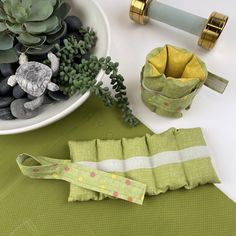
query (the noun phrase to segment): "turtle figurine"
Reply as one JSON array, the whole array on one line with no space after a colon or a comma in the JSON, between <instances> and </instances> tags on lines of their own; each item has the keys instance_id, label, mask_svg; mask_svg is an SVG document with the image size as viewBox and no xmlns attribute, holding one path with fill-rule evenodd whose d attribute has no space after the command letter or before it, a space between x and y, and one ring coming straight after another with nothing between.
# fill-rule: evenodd
<instances>
[{"instance_id":1,"label":"turtle figurine","mask_svg":"<svg viewBox=\"0 0 236 236\"><path fill-rule=\"evenodd\" d=\"M16 71L15 75L10 76L8 80L8 85L13 87L17 84L28 94L36 98L35 99L24 104L24 108L31 110L35 110L43 104L45 97L45 92L47 89L51 91L59 91L59 86L52 82L51 83L51 78L57 74L59 67L59 59L50 51L47 56L51 64L51 68L48 66L38 62L34 61L28 62L28 58L26 54L22 53L19 58L19 63L20 65Z\"/></svg>"}]
</instances>

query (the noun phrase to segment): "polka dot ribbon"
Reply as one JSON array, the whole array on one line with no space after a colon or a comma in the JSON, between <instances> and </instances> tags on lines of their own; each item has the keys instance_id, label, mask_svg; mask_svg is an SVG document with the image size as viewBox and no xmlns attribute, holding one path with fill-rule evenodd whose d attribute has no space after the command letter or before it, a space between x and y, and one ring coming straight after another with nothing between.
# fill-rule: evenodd
<instances>
[{"instance_id":1,"label":"polka dot ribbon","mask_svg":"<svg viewBox=\"0 0 236 236\"><path fill-rule=\"evenodd\" d=\"M69 160L54 159L45 157L37 157L31 156L27 154L22 154L17 157L16 161L22 173L26 176L31 178L40 179L57 179L64 180L80 187L102 193L113 197L117 199L122 199L134 203L141 205L143 204L144 197L146 190L146 184L113 174L98 170L94 168L86 167L82 165L78 162L74 163Z\"/></svg>"}]
</instances>

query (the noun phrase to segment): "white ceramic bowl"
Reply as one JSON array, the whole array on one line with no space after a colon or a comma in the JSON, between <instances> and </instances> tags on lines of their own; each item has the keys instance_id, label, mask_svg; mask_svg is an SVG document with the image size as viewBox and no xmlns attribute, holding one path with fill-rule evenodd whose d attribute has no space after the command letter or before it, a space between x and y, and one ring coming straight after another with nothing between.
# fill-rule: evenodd
<instances>
[{"instance_id":1,"label":"white ceramic bowl","mask_svg":"<svg viewBox=\"0 0 236 236\"><path fill-rule=\"evenodd\" d=\"M26 120L21 120L17 119L12 121L4 121L0 120L0 135L12 134L21 133L37 129L43 127L61 119L72 112L88 99L90 93L86 92L83 96L75 95L66 101L62 102L55 103L44 107L43 112L36 117ZM97 44L94 53L99 57L103 56L107 56L110 50L110 40L111 40L108 21L103 11L96 1L97 0L66 0L72 5L72 10L71 15L77 15L82 20L84 25L92 27L96 33L98 38ZM97 81L101 80L104 73L100 72L97 77Z\"/></svg>"}]
</instances>

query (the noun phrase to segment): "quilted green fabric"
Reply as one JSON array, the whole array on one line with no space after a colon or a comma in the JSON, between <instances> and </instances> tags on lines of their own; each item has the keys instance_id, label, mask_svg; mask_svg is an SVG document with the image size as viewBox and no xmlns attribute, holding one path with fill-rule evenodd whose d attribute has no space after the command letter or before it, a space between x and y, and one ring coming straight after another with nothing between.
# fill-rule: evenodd
<instances>
[{"instance_id":1,"label":"quilted green fabric","mask_svg":"<svg viewBox=\"0 0 236 236\"><path fill-rule=\"evenodd\" d=\"M192 189L201 185L209 183L220 183L212 165L210 155L200 128L188 129L178 129L172 128L160 134L146 135L141 137L129 138L124 138L116 140L100 140L100 139L88 141L69 141L71 157L75 164L78 163L85 166L94 168L138 181L147 185L146 195L158 195L169 190L175 190L181 188ZM69 201L100 200L110 196L102 194L100 191L96 192L82 188L76 184L71 184L70 191Z\"/></svg>"},{"instance_id":2,"label":"quilted green fabric","mask_svg":"<svg viewBox=\"0 0 236 236\"><path fill-rule=\"evenodd\" d=\"M184 189L173 191L154 197L146 197L143 207L120 200L111 200L68 203L69 186L67 182L51 180L32 180L22 175L15 161L16 157L19 153L27 152L37 156L41 155L64 159L69 156L68 140L75 140L82 141L94 139L116 139L142 136L151 132L143 125L133 129L126 126L121 122L119 111L115 108L111 110L105 107L92 96L82 107L66 118L52 125L33 132L11 136L0 136L0 236L69 236L73 235L90 236L118 236L122 235L135 236L141 235L182 236L227 236L236 235L236 205L213 185L206 185L189 191Z\"/></svg>"}]
</instances>

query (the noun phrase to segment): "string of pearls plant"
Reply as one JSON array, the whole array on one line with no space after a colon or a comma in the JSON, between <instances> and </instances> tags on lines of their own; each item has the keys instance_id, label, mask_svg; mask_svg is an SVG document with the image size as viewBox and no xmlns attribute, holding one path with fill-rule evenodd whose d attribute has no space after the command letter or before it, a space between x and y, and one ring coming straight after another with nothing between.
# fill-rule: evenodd
<instances>
[{"instance_id":1,"label":"string of pearls plant","mask_svg":"<svg viewBox=\"0 0 236 236\"><path fill-rule=\"evenodd\" d=\"M112 107L115 103L120 108L124 121L133 127L137 125L138 121L134 116L129 106L129 103L126 92L126 88L124 84L124 79L122 75L118 73L118 63L113 63L110 57L103 58L98 58L92 54L90 57L91 50L95 47L97 38L95 32L89 28L81 28L79 34L80 35L71 35L64 39L62 44L55 44L54 49L56 55L60 60L60 65L58 75L51 80L57 84L62 92L66 95L71 96L78 92L83 94L89 90L101 99L105 106ZM115 92L114 97L108 87L103 87L103 82L96 82L96 76L101 70L105 71L105 74L108 75L111 81L111 85ZM49 64L48 59L43 63Z\"/></svg>"}]
</instances>

